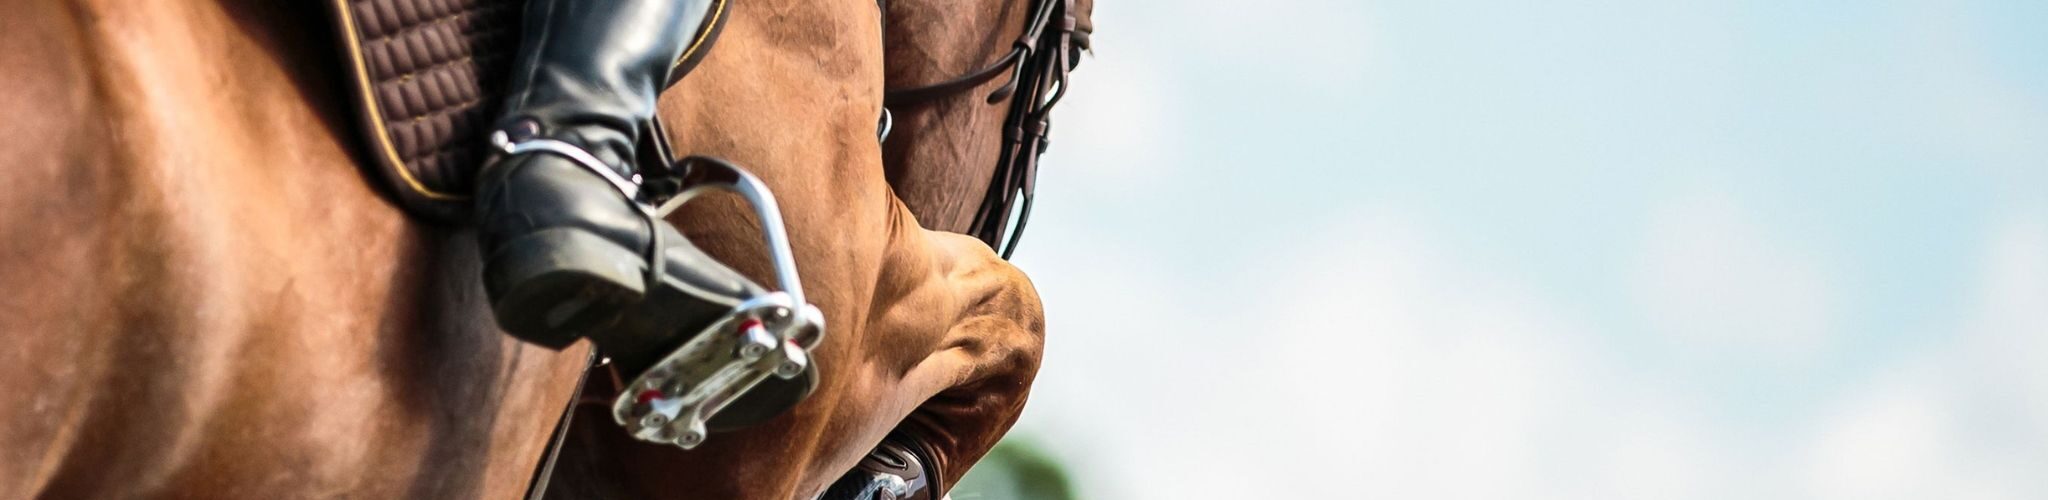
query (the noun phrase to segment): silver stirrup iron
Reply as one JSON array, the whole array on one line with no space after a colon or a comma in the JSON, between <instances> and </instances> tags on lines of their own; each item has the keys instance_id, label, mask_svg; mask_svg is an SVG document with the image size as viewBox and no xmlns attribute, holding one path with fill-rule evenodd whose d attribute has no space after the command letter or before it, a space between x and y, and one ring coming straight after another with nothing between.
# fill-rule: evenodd
<instances>
[{"instance_id":1,"label":"silver stirrup iron","mask_svg":"<svg viewBox=\"0 0 2048 500\"><path fill-rule=\"evenodd\" d=\"M743 169L713 158L687 157L691 170L680 190L649 217L656 221L693 199L712 190L731 191L746 200L758 218L781 291L749 298L644 372L623 390L613 403L613 418L637 439L691 449L706 440L708 420L771 375L788 380L802 375L810 363L808 352L822 340L825 324L823 313L805 300L787 233L776 200L763 182ZM502 130L490 136L493 146L507 154L548 153L563 156L611 183L630 203L643 203L639 175L629 180L613 172L586 151L567 143L545 138L532 138L515 142Z\"/></svg>"},{"instance_id":2,"label":"silver stirrup iron","mask_svg":"<svg viewBox=\"0 0 2048 500\"><path fill-rule=\"evenodd\" d=\"M786 230L777 203L765 184L743 169L718 161L695 161L687 184L656 212L663 217L695 197L714 189L735 192L749 203L758 218L781 290L748 299L633 380L613 403L613 418L637 439L691 449L705 441L709 419L771 375L787 380L802 376L810 361L808 352L822 340L825 324L823 313L805 300Z\"/></svg>"}]
</instances>

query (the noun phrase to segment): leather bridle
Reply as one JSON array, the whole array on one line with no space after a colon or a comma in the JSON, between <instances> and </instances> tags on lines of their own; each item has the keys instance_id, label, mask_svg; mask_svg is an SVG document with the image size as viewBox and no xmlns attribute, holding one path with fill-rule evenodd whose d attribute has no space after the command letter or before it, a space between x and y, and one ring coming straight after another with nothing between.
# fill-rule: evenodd
<instances>
[{"instance_id":1,"label":"leather bridle","mask_svg":"<svg viewBox=\"0 0 2048 500\"><path fill-rule=\"evenodd\" d=\"M991 105L1009 100L1010 108L1003 124L1003 147L982 203L974 217L968 233L982 240L1006 259L1013 254L1033 205L1038 159L1048 147L1049 112L1066 93L1068 75L1089 45L1090 27L1081 25L1073 10L1073 0L1031 0L1031 12L1025 28L1008 53L980 69L946 81L909 88L885 90L884 109L922 106L959 94L1006 74L1010 80L984 98ZM886 40L887 0L880 0L881 6ZM1010 229L1012 210L1017 214L1014 229Z\"/></svg>"}]
</instances>

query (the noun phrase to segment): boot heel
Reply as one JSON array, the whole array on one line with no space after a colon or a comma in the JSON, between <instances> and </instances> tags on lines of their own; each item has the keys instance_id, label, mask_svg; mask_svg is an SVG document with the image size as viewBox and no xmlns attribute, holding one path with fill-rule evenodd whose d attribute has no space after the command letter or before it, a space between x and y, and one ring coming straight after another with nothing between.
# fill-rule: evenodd
<instances>
[{"instance_id":1,"label":"boot heel","mask_svg":"<svg viewBox=\"0 0 2048 500\"><path fill-rule=\"evenodd\" d=\"M645 294L640 254L582 230L567 228L545 229L508 242L490 257L485 268L486 286L499 327L524 341L556 349L567 347L579 337L617 322L621 313L640 301Z\"/></svg>"}]
</instances>

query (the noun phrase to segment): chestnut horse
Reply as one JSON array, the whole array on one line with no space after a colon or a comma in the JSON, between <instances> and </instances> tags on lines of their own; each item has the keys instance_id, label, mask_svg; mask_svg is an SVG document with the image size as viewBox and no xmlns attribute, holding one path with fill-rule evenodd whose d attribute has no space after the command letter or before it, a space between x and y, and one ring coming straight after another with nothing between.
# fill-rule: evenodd
<instances>
[{"instance_id":1,"label":"chestnut horse","mask_svg":"<svg viewBox=\"0 0 2048 500\"><path fill-rule=\"evenodd\" d=\"M319 5L268 1L7 0L0 7L0 139L0 273L0 330L10 344L0 355L0 498L308 498L510 498L524 494L584 366L585 346L557 352L518 343L494 329L482 296L472 235L410 220L366 181L333 46ZM876 5L864 0L751 0L737 3L717 49L661 106L680 152L720 155L752 168L780 197L806 287L832 325L816 355L822 384L808 401L766 424L722 435L691 451L639 444L593 412L577 420L553 496L799 499L813 496L899 425L930 444L950 485L1015 421L1038 363L1043 327L1038 299L1026 279L975 238L927 230L886 180L874 129L886 77ZM732 200L713 199L688 207L677 219L695 242L758 279L769 276L749 220ZM1003 109L979 105L927 111L971 123ZM975 22L1017 24L1022 13L993 8ZM911 135L967 133L903 127ZM955 196L981 197L977 185ZM899 176L900 188L924 181Z\"/></svg>"}]
</instances>

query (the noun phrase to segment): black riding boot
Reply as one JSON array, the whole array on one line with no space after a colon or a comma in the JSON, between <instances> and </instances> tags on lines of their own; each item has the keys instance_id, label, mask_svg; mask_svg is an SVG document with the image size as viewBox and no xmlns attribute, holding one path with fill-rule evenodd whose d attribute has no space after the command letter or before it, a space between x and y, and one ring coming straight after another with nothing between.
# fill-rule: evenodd
<instances>
[{"instance_id":1,"label":"black riding boot","mask_svg":"<svg viewBox=\"0 0 2048 500\"><path fill-rule=\"evenodd\" d=\"M486 287L500 328L526 341L558 349L586 335L630 373L642 368L762 288L703 254L667 223L652 217L650 208L632 198L635 148L675 62L706 18L709 0L528 0L521 48L501 120L496 127L498 144L545 144L568 147L495 157L479 176L476 199Z\"/></svg>"}]
</instances>

